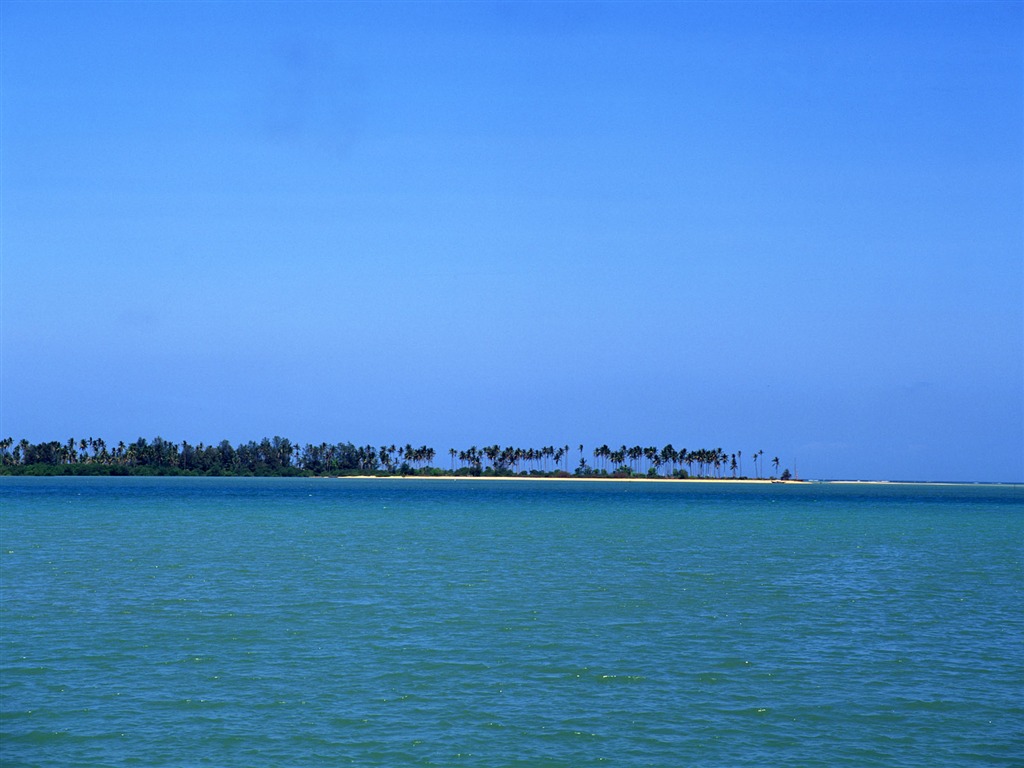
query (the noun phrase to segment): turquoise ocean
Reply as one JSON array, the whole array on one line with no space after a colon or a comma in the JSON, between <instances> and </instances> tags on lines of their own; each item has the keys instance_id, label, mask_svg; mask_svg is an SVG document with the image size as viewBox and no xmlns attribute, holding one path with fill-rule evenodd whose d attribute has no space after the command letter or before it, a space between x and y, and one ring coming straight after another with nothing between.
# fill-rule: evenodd
<instances>
[{"instance_id":1,"label":"turquoise ocean","mask_svg":"<svg viewBox=\"0 0 1024 768\"><path fill-rule=\"evenodd\" d=\"M799 766L1023 766L1024 756L1024 489L1020 486L554 482L384 479L0 478L0 766L214 766L218 768L288 766Z\"/></svg>"}]
</instances>

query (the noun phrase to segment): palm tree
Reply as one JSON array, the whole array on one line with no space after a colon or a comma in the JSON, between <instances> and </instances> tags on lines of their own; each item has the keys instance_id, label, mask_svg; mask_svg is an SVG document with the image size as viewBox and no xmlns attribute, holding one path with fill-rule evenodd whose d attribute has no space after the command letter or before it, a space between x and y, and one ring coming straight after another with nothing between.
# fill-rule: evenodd
<instances>
[{"instance_id":1,"label":"palm tree","mask_svg":"<svg viewBox=\"0 0 1024 768\"><path fill-rule=\"evenodd\" d=\"M486 446L482 449L485 456L491 464L492 469L497 469L497 459L501 449L499 445L494 445L490 446Z\"/></svg>"},{"instance_id":2,"label":"palm tree","mask_svg":"<svg viewBox=\"0 0 1024 768\"><path fill-rule=\"evenodd\" d=\"M628 447L624 445L620 448L624 455L628 457L630 469L633 470L633 462L638 460L642 452L639 446ZM636 471L639 471L639 465L637 465Z\"/></svg>"},{"instance_id":3,"label":"palm tree","mask_svg":"<svg viewBox=\"0 0 1024 768\"><path fill-rule=\"evenodd\" d=\"M642 457L647 461L647 470L648 474L652 467L656 468L658 465L659 453L657 448L652 446L647 446L642 449Z\"/></svg>"},{"instance_id":4,"label":"palm tree","mask_svg":"<svg viewBox=\"0 0 1024 768\"><path fill-rule=\"evenodd\" d=\"M625 452L621 450L617 450L613 451L610 451L609 458L613 466L613 471L617 471L625 466L626 460Z\"/></svg>"},{"instance_id":5,"label":"palm tree","mask_svg":"<svg viewBox=\"0 0 1024 768\"><path fill-rule=\"evenodd\" d=\"M475 445L470 447L467 452L467 460L471 467L472 472L479 475L481 467L481 455L479 450Z\"/></svg>"},{"instance_id":6,"label":"palm tree","mask_svg":"<svg viewBox=\"0 0 1024 768\"><path fill-rule=\"evenodd\" d=\"M777 474L780 463L780 460L778 456L777 456L773 458L771 462L774 466Z\"/></svg>"},{"instance_id":7,"label":"palm tree","mask_svg":"<svg viewBox=\"0 0 1024 768\"><path fill-rule=\"evenodd\" d=\"M671 470L671 475L675 475L675 466L678 456L678 455L670 442L664 446L661 452L661 464L670 464Z\"/></svg>"}]
</instances>

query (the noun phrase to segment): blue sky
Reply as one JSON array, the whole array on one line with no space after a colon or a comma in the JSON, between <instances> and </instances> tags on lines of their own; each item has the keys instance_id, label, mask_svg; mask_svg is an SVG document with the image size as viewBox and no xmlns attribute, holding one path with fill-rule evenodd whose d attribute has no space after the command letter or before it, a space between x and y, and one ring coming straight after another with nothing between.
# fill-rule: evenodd
<instances>
[{"instance_id":1,"label":"blue sky","mask_svg":"<svg viewBox=\"0 0 1024 768\"><path fill-rule=\"evenodd\" d=\"M235 442L280 434L301 442L412 443L436 447L654 444L765 452L809 477L1024 481L1024 54L1020 3L47 3L5 1L2 12L0 433L34 441L89 436Z\"/></svg>"}]
</instances>

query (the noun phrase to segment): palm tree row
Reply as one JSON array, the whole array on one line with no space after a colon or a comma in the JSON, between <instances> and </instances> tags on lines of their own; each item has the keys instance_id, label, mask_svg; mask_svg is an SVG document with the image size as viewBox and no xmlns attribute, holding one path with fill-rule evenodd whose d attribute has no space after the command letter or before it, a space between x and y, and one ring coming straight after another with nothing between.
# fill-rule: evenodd
<instances>
[{"instance_id":1,"label":"palm tree row","mask_svg":"<svg viewBox=\"0 0 1024 768\"><path fill-rule=\"evenodd\" d=\"M451 465L446 470L435 466L436 451L432 447L394 444L357 446L351 443L298 444L277 436L232 446L226 439L215 445L176 443L159 437L108 446L104 440L92 438L32 444L24 438L15 444L13 438L0 439L0 466L10 471L19 467L74 467L77 471L103 473L104 468L130 473L163 470L204 474L398 474L539 475L688 477L709 478L742 477L742 451L728 453L721 448L675 449L671 443L662 447L634 445L611 449L606 443L592 450L594 465L588 464L583 445L578 445L578 464L570 471L573 453L568 445L533 448L494 445L447 450ZM755 476L760 479L764 473L764 451L753 452ZM771 460L777 474L781 462L777 456Z\"/></svg>"},{"instance_id":2,"label":"palm tree row","mask_svg":"<svg viewBox=\"0 0 1024 768\"><path fill-rule=\"evenodd\" d=\"M179 444L156 437L151 442L143 438L127 444L122 441L109 450L102 439L52 441L33 444L24 439L15 444L13 438L0 439L0 466L10 467L36 465L89 467L95 469L106 467L133 469L143 468L172 469L190 472L224 474L271 474L367 472L395 473L412 470L421 470L433 462L435 451L427 446L418 447L389 445L357 447L350 443L298 445L286 438L277 436L232 446L226 439L215 445L194 444L184 441Z\"/></svg>"},{"instance_id":3,"label":"palm tree row","mask_svg":"<svg viewBox=\"0 0 1024 768\"><path fill-rule=\"evenodd\" d=\"M660 449L656 446L623 446L613 450L606 444L594 449L593 454L597 471L606 473L610 464L614 473L646 474L660 476L681 476L707 478L744 477L742 470L742 451L728 453L721 448L677 449L670 443ZM762 469L758 462L764 451L755 451L754 458L756 477L762 478ZM777 470L781 461L777 457L771 461ZM681 469L682 465L686 465L686 470Z\"/></svg>"},{"instance_id":4,"label":"palm tree row","mask_svg":"<svg viewBox=\"0 0 1024 768\"><path fill-rule=\"evenodd\" d=\"M451 448L448 452L452 459L452 471L456 471L453 463L457 457L461 469L469 469L478 472L482 471L485 465L493 472L498 474L541 473L557 472L568 473L569 467L569 446L545 446L541 448L502 447L496 444L480 448L473 446L465 450L458 450Z\"/></svg>"}]
</instances>

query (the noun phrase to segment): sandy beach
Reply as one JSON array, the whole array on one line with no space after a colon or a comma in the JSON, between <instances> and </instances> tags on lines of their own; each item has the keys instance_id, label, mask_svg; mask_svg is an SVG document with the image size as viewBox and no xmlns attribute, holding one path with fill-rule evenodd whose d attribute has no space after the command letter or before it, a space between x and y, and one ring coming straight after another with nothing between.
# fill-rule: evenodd
<instances>
[{"instance_id":1,"label":"sandy beach","mask_svg":"<svg viewBox=\"0 0 1024 768\"><path fill-rule=\"evenodd\" d=\"M442 475L438 476L402 475L379 476L373 475L356 475L352 476L318 476L312 479L344 480L349 479L368 479L384 481L400 480L451 481L518 481L551 482L646 483L698 484L727 486L738 485L916 485L942 486L965 484L936 481L908 480L792 479L788 480L755 479L671 478L632 477L628 478L596 477L576 477L496 476ZM983 483L982 485L1014 486L1019 484L1009 483Z\"/></svg>"},{"instance_id":2,"label":"sandy beach","mask_svg":"<svg viewBox=\"0 0 1024 768\"><path fill-rule=\"evenodd\" d=\"M386 476L366 475L354 475L352 476L320 476L319 479L372 479L385 481L392 480L472 481L521 481L564 482L661 483L695 483L724 485L745 484L806 484L811 481L799 480L741 479L689 478L674 478L630 477L624 478L602 477L547 477L515 475L511 476L432 475L390 475Z\"/></svg>"}]
</instances>

